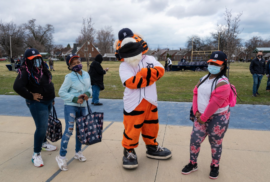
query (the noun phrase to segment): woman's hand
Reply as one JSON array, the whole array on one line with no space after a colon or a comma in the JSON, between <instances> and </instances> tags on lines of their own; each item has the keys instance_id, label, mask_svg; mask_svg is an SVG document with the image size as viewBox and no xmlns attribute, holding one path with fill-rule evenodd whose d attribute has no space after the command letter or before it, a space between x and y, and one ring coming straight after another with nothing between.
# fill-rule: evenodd
<instances>
[{"instance_id":1,"label":"woman's hand","mask_svg":"<svg viewBox=\"0 0 270 182\"><path fill-rule=\"evenodd\" d=\"M202 114L197 111L195 115L196 118L198 119L201 115Z\"/></svg>"},{"instance_id":2,"label":"woman's hand","mask_svg":"<svg viewBox=\"0 0 270 182\"><path fill-rule=\"evenodd\" d=\"M79 98L77 102L79 104L81 104L85 101L81 98Z\"/></svg>"},{"instance_id":3,"label":"woman's hand","mask_svg":"<svg viewBox=\"0 0 270 182\"><path fill-rule=\"evenodd\" d=\"M199 122L200 124L204 124L206 123L202 121L200 117L197 118L197 122Z\"/></svg>"},{"instance_id":4,"label":"woman's hand","mask_svg":"<svg viewBox=\"0 0 270 182\"><path fill-rule=\"evenodd\" d=\"M40 102L40 99L43 99L43 96L41 94L37 93L31 93L33 96L33 100Z\"/></svg>"}]
</instances>

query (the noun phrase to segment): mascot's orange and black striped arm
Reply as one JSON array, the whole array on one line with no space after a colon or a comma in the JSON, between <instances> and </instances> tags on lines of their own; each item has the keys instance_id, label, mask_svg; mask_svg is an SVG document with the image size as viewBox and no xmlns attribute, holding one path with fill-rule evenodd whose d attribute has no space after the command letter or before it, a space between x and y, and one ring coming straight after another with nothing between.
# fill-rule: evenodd
<instances>
[{"instance_id":1,"label":"mascot's orange and black striped arm","mask_svg":"<svg viewBox=\"0 0 270 182\"><path fill-rule=\"evenodd\" d=\"M134 76L128 79L124 84L127 88L134 89L143 88L151 85L158 80L163 76L165 71L164 68L157 66L153 68L142 68L140 72L139 72Z\"/></svg>"}]
</instances>

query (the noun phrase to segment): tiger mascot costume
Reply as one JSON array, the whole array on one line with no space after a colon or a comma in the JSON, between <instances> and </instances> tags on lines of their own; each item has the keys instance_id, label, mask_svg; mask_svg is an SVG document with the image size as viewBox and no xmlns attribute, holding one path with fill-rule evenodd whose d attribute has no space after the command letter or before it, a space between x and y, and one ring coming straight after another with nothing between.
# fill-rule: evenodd
<instances>
[{"instance_id":1,"label":"tiger mascot costume","mask_svg":"<svg viewBox=\"0 0 270 182\"><path fill-rule=\"evenodd\" d=\"M138 167L137 156L134 149L138 146L140 134L141 133L147 149L146 156L153 159L168 159L172 156L171 151L166 148L161 147L156 140L158 135L159 127L158 117L156 81L160 79L164 74L165 71L163 66L152 56L144 55L148 50L147 44L139 35L135 34L128 28L120 29L118 36L119 40L116 40L115 45L116 50L115 55L118 60L123 62L120 65L119 72L122 83L125 88L123 100L124 102L124 129L122 144L124 148L123 167L128 169L132 169Z\"/></svg>"}]
</instances>

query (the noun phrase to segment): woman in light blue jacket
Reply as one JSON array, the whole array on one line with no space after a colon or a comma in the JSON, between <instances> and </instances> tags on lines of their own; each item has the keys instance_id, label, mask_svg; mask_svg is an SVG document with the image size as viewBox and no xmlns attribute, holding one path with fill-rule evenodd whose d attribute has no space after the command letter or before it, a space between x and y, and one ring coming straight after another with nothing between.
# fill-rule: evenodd
<instances>
[{"instance_id":1,"label":"woman in light blue jacket","mask_svg":"<svg viewBox=\"0 0 270 182\"><path fill-rule=\"evenodd\" d=\"M68 170L67 165L67 161L66 156L68 144L69 140L73 133L73 130L76 130L76 126L74 129L74 123L76 118L86 115L86 108L87 104L86 102L92 94L91 82L88 72L82 70L82 65L79 56L74 54L67 56L66 60L68 67L72 72L66 75L65 79L59 91L59 96L63 99L65 104L64 109L65 121L66 125L64 134L63 134L61 142L60 155L56 157L56 160L60 169L65 171ZM78 138L75 135L76 141L76 146L75 151L76 153L74 157L76 159L83 162L87 160L83 155L81 151L81 144Z\"/></svg>"}]
</instances>

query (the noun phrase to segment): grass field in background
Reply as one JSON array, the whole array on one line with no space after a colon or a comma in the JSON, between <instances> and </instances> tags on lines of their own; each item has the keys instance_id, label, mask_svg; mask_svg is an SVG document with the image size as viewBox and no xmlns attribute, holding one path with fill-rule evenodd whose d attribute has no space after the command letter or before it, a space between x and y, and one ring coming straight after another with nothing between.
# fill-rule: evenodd
<instances>
[{"instance_id":1,"label":"grass field in background","mask_svg":"<svg viewBox=\"0 0 270 182\"><path fill-rule=\"evenodd\" d=\"M157 83L158 100L163 101L191 102L193 93L192 91L199 79L208 73L204 72L182 71L184 72L178 71L180 72L166 72L162 79L160 79ZM230 82L235 85L239 96L242 101L241 103L238 99L238 104L257 104L270 105L270 93L266 92L266 83L268 77L264 76L259 90L260 96L256 98L252 97L252 89L253 81L252 76L249 71L249 63L232 63L230 73ZM121 83L118 70L119 68L120 62L112 62L104 61L102 65L104 69L108 67L111 68L104 77L105 90L100 92L100 98L118 99L122 99L123 95L124 88ZM13 84L16 77L18 73L9 71L6 67L7 62L0 62L0 95L14 95L16 94L13 89ZM60 87L64 80L65 75L71 72L67 69L66 62L55 62L54 67L56 71L52 72L53 76L53 82L55 86L56 94L58 97L58 91ZM83 68L86 72L87 69L85 61L83 64ZM161 63L164 65L164 61ZM174 64L178 64L175 61Z\"/></svg>"}]
</instances>

